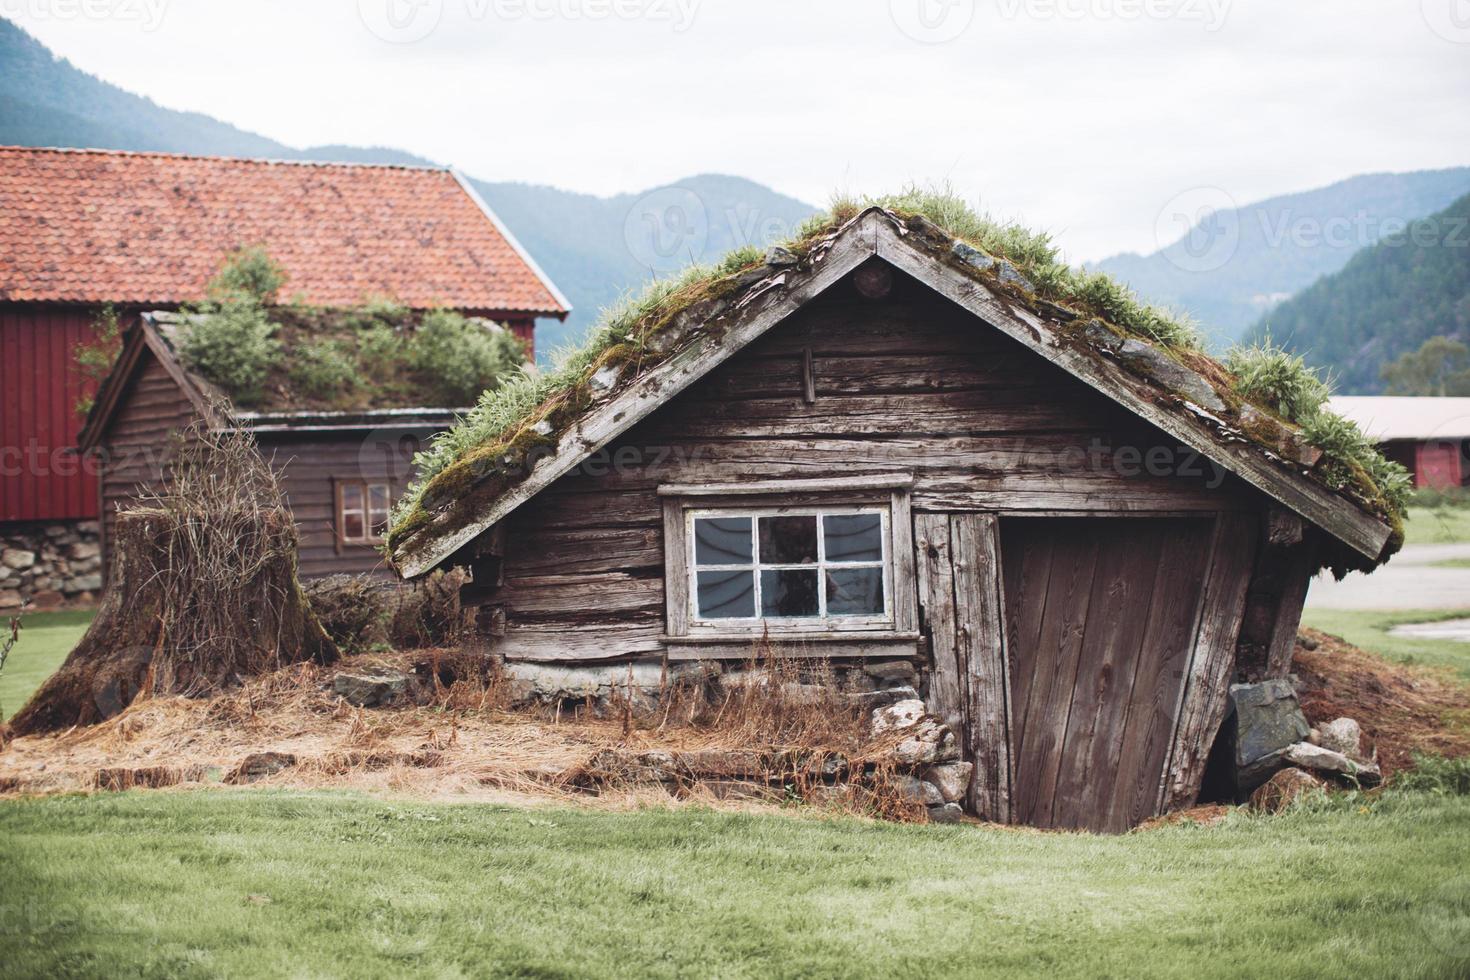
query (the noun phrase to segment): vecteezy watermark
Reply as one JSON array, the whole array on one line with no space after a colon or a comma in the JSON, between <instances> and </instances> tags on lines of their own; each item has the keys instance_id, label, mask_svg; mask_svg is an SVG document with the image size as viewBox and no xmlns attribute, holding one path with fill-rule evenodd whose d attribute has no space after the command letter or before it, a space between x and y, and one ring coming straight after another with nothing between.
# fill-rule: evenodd
<instances>
[{"instance_id":1,"label":"vecteezy watermark","mask_svg":"<svg viewBox=\"0 0 1470 980\"><path fill-rule=\"evenodd\" d=\"M1421 0L1420 5L1422 16L1429 28L1438 36L1453 43L1470 44L1470 0Z\"/></svg>"},{"instance_id":2,"label":"vecteezy watermark","mask_svg":"<svg viewBox=\"0 0 1470 980\"><path fill-rule=\"evenodd\" d=\"M644 195L636 201L624 218L624 241L630 253L641 266L657 273L672 272L697 262L704 254L709 238L709 213L703 201L694 191L680 187L664 187Z\"/></svg>"},{"instance_id":3,"label":"vecteezy watermark","mask_svg":"<svg viewBox=\"0 0 1470 980\"><path fill-rule=\"evenodd\" d=\"M0 15L13 18L29 18L33 20L78 21L126 21L138 23L142 30L151 32L161 27L170 0L0 0Z\"/></svg>"},{"instance_id":4,"label":"vecteezy watermark","mask_svg":"<svg viewBox=\"0 0 1470 980\"><path fill-rule=\"evenodd\" d=\"M899 30L912 39L925 44L940 44L956 39L970 27L976 12L976 0L889 0L890 17Z\"/></svg>"},{"instance_id":5,"label":"vecteezy watermark","mask_svg":"<svg viewBox=\"0 0 1470 980\"><path fill-rule=\"evenodd\" d=\"M1458 876L1442 882L1432 889L1428 898L1417 903L1417 917L1421 931L1431 946L1443 953L1458 959L1470 956L1470 876Z\"/></svg>"},{"instance_id":6,"label":"vecteezy watermark","mask_svg":"<svg viewBox=\"0 0 1470 980\"><path fill-rule=\"evenodd\" d=\"M449 0L456 5L455 14L472 23L531 21L643 21L670 24L674 33L682 33L692 27L700 0ZM360 18L370 32L382 40L396 44L407 44L425 39L436 30L444 19L446 0L357 0Z\"/></svg>"},{"instance_id":7,"label":"vecteezy watermark","mask_svg":"<svg viewBox=\"0 0 1470 980\"><path fill-rule=\"evenodd\" d=\"M1160 210L1155 227L1156 243L1171 263L1188 272L1207 272L1220 269L1233 257L1240 243L1240 221L1238 208L1233 198L1223 189L1216 187L1197 187L1176 195Z\"/></svg>"},{"instance_id":8,"label":"vecteezy watermark","mask_svg":"<svg viewBox=\"0 0 1470 980\"><path fill-rule=\"evenodd\" d=\"M782 217L762 212L759 208L739 203L718 209L712 208L693 190L679 186L668 186L651 191L639 197L624 216L624 243L637 263L657 275L675 272L696 263L712 261L729 249L749 245L762 247L771 242L791 237L795 230L793 222Z\"/></svg>"},{"instance_id":9,"label":"vecteezy watermark","mask_svg":"<svg viewBox=\"0 0 1470 980\"><path fill-rule=\"evenodd\" d=\"M1013 20L1022 17L1039 20L1088 21L1108 21L1169 20L1199 22L1207 32L1216 32L1224 26L1233 0L996 0L1001 18Z\"/></svg>"}]
</instances>

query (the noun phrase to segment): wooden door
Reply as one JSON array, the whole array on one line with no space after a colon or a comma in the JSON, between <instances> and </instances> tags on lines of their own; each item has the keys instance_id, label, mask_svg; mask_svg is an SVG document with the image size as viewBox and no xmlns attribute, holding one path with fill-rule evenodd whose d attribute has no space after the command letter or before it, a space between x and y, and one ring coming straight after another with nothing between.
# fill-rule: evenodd
<instances>
[{"instance_id":1,"label":"wooden door","mask_svg":"<svg viewBox=\"0 0 1470 980\"><path fill-rule=\"evenodd\" d=\"M1211 558L1214 522L1211 518L1110 518L1019 518L1000 521L1007 666L1011 688L1012 820L1038 826L1121 832L1156 814L1195 648L1199 611Z\"/></svg>"}]
</instances>

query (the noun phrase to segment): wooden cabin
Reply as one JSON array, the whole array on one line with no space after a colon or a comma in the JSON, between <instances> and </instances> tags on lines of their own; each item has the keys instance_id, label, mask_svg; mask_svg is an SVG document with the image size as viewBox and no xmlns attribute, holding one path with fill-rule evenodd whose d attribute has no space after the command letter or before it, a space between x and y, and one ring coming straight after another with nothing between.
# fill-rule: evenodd
<instances>
[{"instance_id":1,"label":"wooden cabin","mask_svg":"<svg viewBox=\"0 0 1470 980\"><path fill-rule=\"evenodd\" d=\"M1210 379L1174 356L1031 296L1016 271L922 222L870 208L802 257L776 254L736 292L674 316L668 355L651 366L610 362L591 378L600 395L510 474L487 469L449 498L426 491L427 521L394 540L394 563L408 577L448 564L471 568L481 627L506 660L592 666L629 661L744 660L764 634L782 656L911 661L919 667L928 708L958 728L975 771L969 806L982 817L1028 824L1117 830L1195 800L1231 681L1286 673L1309 579L1324 563L1375 565L1391 529L1369 506L1313 477L1318 454L1285 431L1248 437Z\"/></svg>"},{"instance_id":2,"label":"wooden cabin","mask_svg":"<svg viewBox=\"0 0 1470 980\"><path fill-rule=\"evenodd\" d=\"M1470 397L1354 396L1336 396L1329 401L1331 409L1355 422L1363 432L1379 446L1384 455L1405 467L1412 475L1415 487L1448 490L1470 486Z\"/></svg>"},{"instance_id":3,"label":"wooden cabin","mask_svg":"<svg viewBox=\"0 0 1470 980\"><path fill-rule=\"evenodd\" d=\"M101 478L101 544L106 559L118 510L163 487L181 434L200 421L212 428L239 428L252 433L263 456L275 468L300 534L299 569L302 577L372 573L391 574L380 552L391 506L413 477L413 456L468 409L464 404L421 404L422 385L370 386L346 402L303 391L291 380L289 348L285 366L271 378L260 401L242 408L227 392L189 368L177 352L187 316L167 312L144 314L127 336L115 367L104 382L79 439L81 450L96 459ZM334 332L328 322L293 332L320 338ZM505 329L490 321L474 321L482 330L499 331Z\"/></svg>"}]
</instances>

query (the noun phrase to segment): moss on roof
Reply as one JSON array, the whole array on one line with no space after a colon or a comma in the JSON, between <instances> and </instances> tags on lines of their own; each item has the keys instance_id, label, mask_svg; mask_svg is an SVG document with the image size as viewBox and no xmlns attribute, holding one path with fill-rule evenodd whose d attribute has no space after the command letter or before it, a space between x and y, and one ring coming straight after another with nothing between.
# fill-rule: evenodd
<instances>
[{"instance_id":1,"label":"moss on roof","mask_svg":"<svg viewBox=\"0 0 1470 980\"><path fill-rule=\"evenodd\" d=\"M1234 352L1227 366L1205 355L1198 330L1186 316L1147 305L1108 275L1067 266L1048 236L982 215L950 191L912 188L900 194L861 199L842 198L803 225L791 239L767 253L751 247L735 250L714 266L693 266L677 278L653 282L644 292L607 311L582 347L558 353L556 369L539 377L518 377L485 394L459 425L440 435L418 459L419 477L396 507L388 539L390 553L422 547L425 531L459 528L526 476L537 453L552 447L612 383L623 387L668 358L711 316L729 306L726 300L790 266L809 266L811 257L862 211L874 206L893 214L926 249L1012 302L1049 320L1062 322L1080 348L1091 350L1139 340L1201 377L1219 398L1221 421L1269 452L1311 467L1312 477L1389 522L1395 528L1383 557L1397 550L1402 540L1401 523L1409 483L1404 469L1386 460L1350 422L1327 412L1315 396L1292 397L1321 384L1300 361L1282 365L1274 350ZM1312 444L1325 452L1319 463Z\"/></svg>"}]
</instances>

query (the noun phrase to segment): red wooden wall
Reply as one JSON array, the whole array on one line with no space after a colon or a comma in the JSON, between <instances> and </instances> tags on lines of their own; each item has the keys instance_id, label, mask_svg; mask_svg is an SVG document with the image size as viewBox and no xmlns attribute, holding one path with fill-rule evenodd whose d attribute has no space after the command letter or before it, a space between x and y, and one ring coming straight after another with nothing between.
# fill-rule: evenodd
<instances>
[{"instance_id":1,"label":"red wooden wall","mask_svg":"<svg viewBox=\"0 0 1470 980\"><path fill-rule=\"evenodd\" d=\"M67 450L73 449L82 420L76 409L80 397L96 387L74 367L73 348L91 339L95 311L88 308L0 304L0 521L88 519L97 517L98 497L95 463Z\"/></svg>"},{"instance_id":2,"label":"red wooden wall","mask_svg":"<svg viewBox=\"0 0 1470 980\"><path fill-rule=\"evenodd\" d=\"M1457 441L1434 441L1416 443L1414 472L1417 487L1453 488L1461 486L1463 481L1461 444Z\"/></svg>"}]
</instances>

